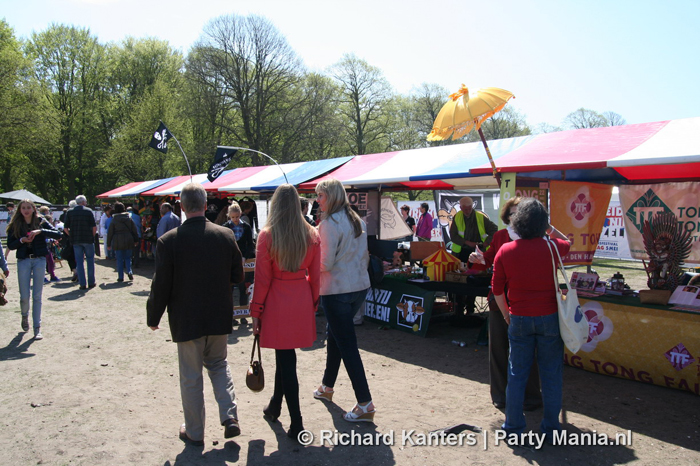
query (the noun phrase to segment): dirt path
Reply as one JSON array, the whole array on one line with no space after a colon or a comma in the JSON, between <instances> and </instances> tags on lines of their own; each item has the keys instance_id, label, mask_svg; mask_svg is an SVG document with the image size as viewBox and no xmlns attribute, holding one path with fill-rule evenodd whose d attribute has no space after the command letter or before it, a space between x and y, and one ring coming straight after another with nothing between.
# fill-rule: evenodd
<instances>
[{"instance_id":1,"label":"dirt path","mask_svg":"<svg viewBox=\"0 0 700 466\"><path fill-rule=\"evenodd\" d=\"M353 425L342 420L342 413L354 403L348 378L341 370L333 405L316 400L311 395L321 378L325 355L324 318L318 317L319 339L313 348L298 352L301 403L305 426L317 437L309 447L299 447L286 437L289 419L285 409L279 423L269 424L260 413L270 396L275 355L269 350L262 353L269 387L257 394L245 389L244 376L252 343L250 325L237 327L229 338L229 361L237 390L242 435L229 442L223 438L209 384L205 382L208 418L204 448L186 447L176 436L182 418L178 383L176 349L166 328L153 333L145 325L145 304L153 268L151 261L136 270L134 283L117 284L112 260L97 259L98 287L83 293L69 280L44 287L43 341L34 341L21 330L15 263L12 253L9 304L0 309L0 404L2 465L56 464L101 465L243 464L306 465L340 464L407 465L440 464L574 464L578 465L649 464L699 465L700 459L700 397L680 391L602 376L566 367L564 373L564 422L569 433L593 432L610 435L631 433L631 446L550 446L536 451L495 444L495 434L505 416L491 405L488 390L488 360L486 348L475 344L478 329L457 329L440 322L433 325L427 339L392 330L384 331L367 322L356 330L378 413L375 425ZM418 445L428 431L464 423L482 427L487 434L464 431L463 445L425 446ZM381 439L378 446L321 446L318 436L324 431L330 436L355 433L355 442ZM528 413L528 426L537 432L542 411ZM66 266L58 269L58 276L66 280L70 274ZM456 338L469 344L463 348L450 344Z\"/></svg>"}]
</instances>

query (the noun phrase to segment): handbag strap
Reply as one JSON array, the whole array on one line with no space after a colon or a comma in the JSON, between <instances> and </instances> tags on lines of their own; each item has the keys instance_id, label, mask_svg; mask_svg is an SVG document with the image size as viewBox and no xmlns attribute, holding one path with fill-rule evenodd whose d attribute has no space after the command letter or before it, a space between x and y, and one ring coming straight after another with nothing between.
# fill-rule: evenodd
<instances>
[{"instance_id":1,"label":"handbag strap","mask_svg":"<svg viewBox=\"0 0 700 466\"><path fill-rule=\"evenodd\" d=\"M253 347L252 349L250 363L252 364L254 359L255 351L255 350L257 346L258 354L258 361L262 362L261 361L261 356L259 339L259 335L255 335L254 340Z\"/></svg>"},{"instance_id":2,"label":"handbag strap","mask_svg":"<svg viewBox=\"0 0 700 466\"><path fill-rule=\"evenodd\" d=\"M562 273L567 290L569 292L571 291L571 287L566 273L563 267L563 262L561 258L560 254L556 245L551 239L545 238L547 244L551 255L553 268L554 280L556 289L561 293L557 277L557 269ZM555 250L559 263L559 267L556 266L554 259L554 252Z\"/></svg>"}]
</instances>

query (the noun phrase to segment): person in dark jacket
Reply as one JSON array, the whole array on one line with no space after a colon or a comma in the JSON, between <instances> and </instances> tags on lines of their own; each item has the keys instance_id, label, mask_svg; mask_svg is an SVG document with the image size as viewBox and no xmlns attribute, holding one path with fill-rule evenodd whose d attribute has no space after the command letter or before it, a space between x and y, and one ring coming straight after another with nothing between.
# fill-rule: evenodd
<instances>
[{"instance_id":1,"label":"person in dark jacket","mask_svg":"<svg viewBox=\"0 0 700 466\"><path fill-rule=\"evenodd\" d=\"M180 439L192 445L202 446L205 426L202 367L206 368L213 387L214 396L219 406L219 419L224 428L224 438L240 435L233 383L227 361L227 337L232 332L233 308L231 285L243 281L243 264L241 255L231 230L211 223L205 218L206 192L200 184L190 183L181 190L181 205L187 219L180 227L170 230L157 240L156 267L147 304L147 326L156 331L166 307L172 340L177 343L181 394L185 422L180 429Z\"/></svg>"},{"instance_id":2,"label":"person in dark jacket","mask_svg":"<svg viewBox=\"0 0 700 466\"><path fill-rule=\"evenodd\" d=\"M242 214L242 210L238 203L234 201L228 208L228 214L229 220L222 225L229 228L233 231L238 246L244 259L254 258L256 246L253 240L252 229L250 225L241 219Z\"/></svg>"},{"instance_id":3,"label":"person in dark jacket","mask_svg":"<svg viewBox=\"0 0 700 466\"><path fill-rule=\"evenodd\" d=\"M43 339L41 328L42 296L46 263L46 256L50 253L47 247L46 238L60 239L61 233L55 229L41 228L41 220L37 214L37 208L32 201L25 199L19 203L16 213L7 227L7 245L10 250L16 250L17 264L17 273L20 292L21 326L23 331L27 332L29 328L28 318L30 293L32 297L32 313L34 336L35 341Z\"/></svg>"},{"instance_id":4,"label":"person in dark jacket","mask_svg":"<svg viewBox=\"0 0 700 466\"><path fill-rule=\"evenodd\" d=\"M107 244L115 253L117 264L118 282L124 282L124 271L126 270L129 279L133 281L133 275L131 265L131 256L134 245L138 242L138 235L134 223L129 215L125 210L124 204L116 201L112 218L107 235Z\"/></svg>"}]
</instances>

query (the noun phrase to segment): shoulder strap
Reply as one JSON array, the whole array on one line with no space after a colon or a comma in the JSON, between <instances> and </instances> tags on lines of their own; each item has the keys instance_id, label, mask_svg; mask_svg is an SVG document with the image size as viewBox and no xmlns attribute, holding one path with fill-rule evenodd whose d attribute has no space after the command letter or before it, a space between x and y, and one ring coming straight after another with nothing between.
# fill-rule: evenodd
<instances>
[{"instance_id":1,"label":"shoulder strap","mask_svg":"<svg viewBox=\"0 0 700 466\"><path fill-rule=\"evenodd\" d=\"M564 282L569 292L571 291L571 287L566 273L563 267L563 262L559 253L558 249L556 245L551 239L545 238L545 240L549 248L552 259L553 270L555 285L558 291L561 291L558 284L557 275L557 270L560 271L564 278ZM556 252L557 257L559 261L559 267L556 267L554 259L554 252ZM553 253L552 248L554 251Z\"/></svg>"}]
</instances>

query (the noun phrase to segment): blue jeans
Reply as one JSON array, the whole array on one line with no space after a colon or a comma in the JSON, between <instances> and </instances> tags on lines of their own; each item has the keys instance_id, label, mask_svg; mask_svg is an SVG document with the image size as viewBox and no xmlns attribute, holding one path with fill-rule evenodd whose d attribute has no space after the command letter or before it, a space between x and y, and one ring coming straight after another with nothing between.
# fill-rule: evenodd
<instances>
[{"instance_id":1,"label":"blue jeans","mask_svg":"<svg viewBox=\"0 0 700 466\"><path fill-rule=\"evenodd\" d=\"M118 279L123 280L124 276L124 270L128 274L132 274L131 261L131 252L130 248L129 250L115 250L117 266Z\"/></svg>"},{"instance_id":2,"label":"blue jeans","mask_svg":"<svg viewBox=\"0 0 700 466\"><path fill-rule=\"evenodd\" d=\"M19 285L21 315L26 316L29 312L29 308L30 292L32 296L32 313L33 325L35 332L40 328L41 324L42 296L46 263L46 257L37 258L19 259L17 262L17 273Z\"/></svg>"},{"instance_id":3,"label":"blue jeans","mask_svg":"<svg viewBox=\"0 0 700 466\"><path fill-rule=\"evenodd\" d=\"M95 283L95 271L94 264L95 250L94 243L78 243L73 245L76 264L76 269L80 286L84 288L87 284L94 285ZM84 259L87 261L87 283L86 281Z\"/></svg>"},{"instance_id":4,"label":"blue jeans","mask_svg":"<svg viewBox=\"0 0 700 466\"><path fill-rule=\"evenodd\" d=\"M322 383L329 387L334 387L340 367L341 360L343 361L354 390L357 403L365 403L372 400L357 343L353 318L364 301L367 294L366 290L354 292L321 296L321 303L328 322L327 355L326 366Z\"/></svg>"},{"instance_id":5,"label":"blue jeans","mask_svg":"<svg viewBox=\"0 0 700 466\"><path fill-rule=\"evenodd\" d=\"M533 361L536 356L539 369L544 409L540 430L551 439L552 432L561 429L559 418L562 406L563 362L564 346L559 330L558 313L548 315L533 317L511 315L511 320L508 330L510 346L508 377L506 392L506 420L502 427L509 433L522 433L527 425L523 411L525 390Z\"/></svg>"}]
</instances>

